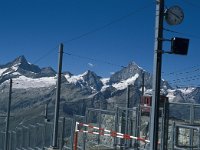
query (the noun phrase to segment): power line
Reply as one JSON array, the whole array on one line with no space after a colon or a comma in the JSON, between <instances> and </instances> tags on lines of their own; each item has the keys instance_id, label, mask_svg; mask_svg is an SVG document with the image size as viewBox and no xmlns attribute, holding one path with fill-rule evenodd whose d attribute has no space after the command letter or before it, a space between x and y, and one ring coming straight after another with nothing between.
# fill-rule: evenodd
<instances>
[{"instance_id":1,"label":"power line","mask_svg":"<svg viewBox=\"0 0 200 150\"><path fill-rule=\"evenodd\" d=\"M110 65L122 68L127 68L122 65L117 64L109 62L104 60L100 60L92 58L79 55L70 53L68 52L62 52L65 54L69 56L77 57L77 58L81 59L85 59L97 62L99 62Z\"/></svg>"},{"instance_id":2,"label":"power line","mask_svg":"<svg viewBox=\"0 0 200 150\"><path fill-rule=\"evenodd\" d=\"M125 19L141 11L142 10L143 10L149 7L154 4L154 2L152 3L151 1L151 3L140 8L132 12L131 12L128 14L112 21L104 25L92 30L85 33L81 34L78 36L72 38L66 41L63 41L63 43L66 43L64 44L71 42L82 38L89 35L102 30L114 24L124 20Z\"/></svg>"},{"instance_id":3,"label":"power line","mask_svg":"<svg viewBox=\"0 0 200 150\"><path fill-rule=\"evenodd\" d=\"M186 68L181 69L181 70L168 73L162 72L163 75L166 76L180 75L189 74L193 73L198 72L200 71L200 66L198 65L196 66L194 66Z\"/></svg>"},{"instance_id":4,"label":"power line","mask_svg":"<svg viewBox=\"0 0 200 150\"><path fill-rule=\"evenodd\" d=\"M42 60L43 59L48 56L56 50L57 50L58 46L57 44L57 46L53 48L48 51L43 55L33 62L35 64Z\"/></svg>"},{"instance_id":5,"label":"power line","mask_svg":"<svg viewBox=\"0 0 200 150\"><path fill-rule=\"evenodd\" d=\"M185 4L189 4L189 5L199 9L200 7L199 5L195 4L190 1L186 0L183 0L183 2L187 3Z\"/></svg>"},{"instance_id":6,"label":"power line","mask_svg":"<svg viewBox=\"0 0 200 150\"><path fill-rule=\"evenodd\" d=\"M182 35L186 35L197 39L200 39L200 36L195 35L193 34L180 32L169 29L165 28L162 29L168 32L174 33Z\"/></svg>"},{"instance_id":7,"label":"power line","mask_svg":"<svg viewBox=\"0 0 200 150\"><path fill-rule=\"evenodd\" d=\"M196 88L200 88L200 84L169 84L173 87L180 88L186 88L190 87L191 89L191 87Z\"/></svg>"},{"instance_id":8,"label":"power line","mask_svg":"<svg viewBox=\"0 0 200 150\"><path fill-rule=\"evenodd\" d=\"M112 21L104 25L92 30L79 35L70 39L66 41L61 42L66 44L76 40L78 40L84 37L97 32L102 30L114 24L124 20L129 17L139 12L140 11L145 9L149 7L155 3L153 2L151 2L151 3L140 8L132 12L131 12L128 14ZM51 54L58 46L58 44L56 47L51 49L46 53L37 59L34 63L37 63L47 56Z\"/></svg>"},{"instance_id":9,"label":"power line","mask_svg":"<svg viewBox=\"0 0 200 150\"><path fill-rule=\"evenodd\" d=\"M200 84L199 80L200 78L200 76L195 76L197 77L187 78L177 79L170 81L167 82L171 85L178 85L182 84L187 85L191 84L196 85Z\"/></svg>"},{"instance_id":10,"label":"power line","mask_svg":"<svg viewBox=\"0 0 200 150\"><path fill-rule=\"evenodd\" d=\"M195 76L186 77L182 78L174 79L171 81L175 82L177 81L180 82L186 82L195 81L200 79L200 75L197 75Z\"/></svg>"}]
</instances>

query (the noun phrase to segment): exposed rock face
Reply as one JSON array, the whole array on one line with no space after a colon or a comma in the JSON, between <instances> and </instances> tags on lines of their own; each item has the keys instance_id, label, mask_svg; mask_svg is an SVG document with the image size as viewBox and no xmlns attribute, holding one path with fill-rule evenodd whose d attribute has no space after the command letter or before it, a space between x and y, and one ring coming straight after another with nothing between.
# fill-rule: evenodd
<instances>
[{"instance_id":1,"label":"exposed rock face","mask_svg":"<svg viewBox=\"0 0 200 150\"><path fill-rule=\"evenodd\" d=\"M69 72L64 72L62 76L61 95L61 113L69 115L78 114L83 116L87 107L109 109L113 109L117 106L126 107L127 101L127 86L130 85L130 107L137 106L141 96L142 78L144 73L145 84L144 82L145 91L151 93L152 89L152 75L134 63L130 63L128 66L117 72L107 79L100 77L93 72L89 70L80 75L74 75ZM56 94L56 72L51 67L43 68L42 69L35 65L27 62L26 58L24 56L20 56L13 61L0 66L0 90L1 94L0 101L0 113L4 113L6 110L9 88L8 81L11 77L13 80L12 109L12 111L18 113L18 112L28 110L25 120L34 116L32 112L38 111L35 115L41 115L44 105L48 102L50 114L53 114ZM169 97L170 101L200 103L200 88L180 89L172 89L167 81L161 80L161 90Z\"/></svg>"}]
</instances>

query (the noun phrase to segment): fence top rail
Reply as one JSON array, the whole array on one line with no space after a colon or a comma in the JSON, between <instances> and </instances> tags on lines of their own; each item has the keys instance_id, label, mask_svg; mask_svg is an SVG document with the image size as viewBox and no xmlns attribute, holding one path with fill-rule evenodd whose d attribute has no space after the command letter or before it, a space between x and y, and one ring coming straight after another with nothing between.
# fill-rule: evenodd
<instances>
[{"instance_id":1,"label":"fence top rail","mask_svg":"<svg viewBox=\"0 0 200 150\"><path fill-rule=\"evenodd\" d=\"M183 103L173 102L169 102L169 106L170 104L181 105L193 105L195 107L200 107L200 104L188 103Z\"/></svg>"},{"instance_id":2,"label":"fence top rail","mask_svg":"<svg viewBox=\"0 0 200 150\"><path fill-rule=\"evenodd\" d=\"M193 129L199 131L200 131L200 127L189 125L177 124L174 126L180 128Z\"/></svg>"},{"instance_id":3,"label":"fence top rail","mask_svg":"<svg viewBox=\"0 0 200 150\"><path fill-rule=\"evenodd\" d=\"M129 108L123 107L117 107L121 110L127 110L132 111L136 111L138 107Z\"/></svg>"},{"instance_id":4,"label":"fence top rail","mask_svg":"<svg viewBox=\"0 0 200 150\"><path fill-rule=\"evenodd\" d=\"M79 118L85 118L85 116L79 115L75 115L72 117ZM72 120L73 119L69 118L70 119Z\"/></svg>"},{"instance_id":5,"label":"fence top rail","mask_svg":"<svg viewBox=\"0 0 200 150\"><path fill-rule=\"evenodd\" d=\"M93 111L102 112L106 114L113 114L114 116L115 112L115 111L104 110L102 109L89 108L86 110L91 111Z\"/></svg>"}]
</instances>

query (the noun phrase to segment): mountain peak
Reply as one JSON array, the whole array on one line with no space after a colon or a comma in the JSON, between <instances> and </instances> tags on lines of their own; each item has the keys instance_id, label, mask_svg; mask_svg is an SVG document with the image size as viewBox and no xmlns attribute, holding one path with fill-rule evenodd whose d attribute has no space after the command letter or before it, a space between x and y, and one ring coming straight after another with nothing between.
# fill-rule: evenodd
<instances>
[{"instance_id":1,"label":"mountain peak","mask_svg":"<svg viewBox=\"0 0 200 150\"><path fill-rule=\"evenodd\" d=\"M18 57L11 63L14 64L27 64L28 63L24 55L22 55Z\"/></svg>"},{"instance_id":2,"label":"mountain peak","mask_svg":"<svg viewBox=\"0 0 200 150\"><path fill-rule=\"evenodd\" d=\"M136 74L140 74L138 75L140 76L144 70L140 67L134 62L130 62L127 67L125 67L119 71L115 73L112 75L111 74L110 81L111 83L115 83L119 82L123 80L126 80L136 75Z\"/></svg>"},{"instance_id":3,"label":"mountain peak","mask_svg":"<svg viewBox=\"0 0 200 150\"><path fill-rule=\"evenodd\" d=\"M142 69L139 65L132 61L133 62L130 62L126 68L132 68L136 70L140 70L144 71L143 68Z\"/></svg>"},{"instance_id":4,"label":"mountain peak","mask_svg":"<svg viewBox=\"0 0 200 150\"><path fill-rule=\"evenodd\" d=\"M13 66L17 66L20 68L17 70L23 74L22 72L27 71L34 72L32 73L37 73L41 72L41 70L38 66L28 63L28 62L25 57L26 56L22 55L18 57L10 64Z\"/></svg>"},{"instance_id":5,"label":"mountain peak","mask_svg":"<svg viewBox=\"0 0 200 150\"><path fill-rule=\"evenodd\" d=\"M1 65L0 68L9 68L13 67L17 68L22 65L29 65L29 64L26 59L23 55L22 55L18 57L12 61L4 65Z\"/></svg>"},{"instance_id":6,"label":"mountain peak","mask_svg":"<svg viewBox=\"0 0 200 150\"><path fill-rule=\"evenodd\" d=\"M88 70L81 75L83 76L89 75L93 75L97 76L96 73L90 70Z\"/></svg>"}]
</instances>

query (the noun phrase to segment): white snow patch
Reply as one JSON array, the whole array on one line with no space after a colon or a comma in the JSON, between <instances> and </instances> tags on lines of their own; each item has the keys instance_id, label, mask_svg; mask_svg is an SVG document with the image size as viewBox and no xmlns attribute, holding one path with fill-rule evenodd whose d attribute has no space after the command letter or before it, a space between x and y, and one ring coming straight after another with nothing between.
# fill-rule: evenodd
<instances>
[{"instance_id":1,"label":"white snow patch","mask_svg":"<svg viewBox=\"0 0 200 150\"><path fill-rule=\"evenodd\" d=\"M110 85L108 85L108 84L110 80L110 78L102 78L100 79L103 84L103 87L101 88L101 92L105 91L108 87L110 87Z\"/></svg>"},{"instance_id":2,"label":"white snow patch","mask_svg":"<svg viewBox=\"0 0 200 150\"><path fill-rule=\"evenodd\" d=\"M65 75L65 77L69 83L74 83L75 85L78 81L82 80L80 81L83 81L83 79L82 75L76 75L78 76L75 75L70 77L69 75Z\"/></svg>"},{"instance_id":3,"label":"white snow patch","mask_svg":"<svg viewBox=\"0 0 200 150\"><path fill-rule=\"evenodd\" d=\"M109 86L110 88L110 85L105 85L101 88L101 92L105 91Z\"/></svg>"},{"instance_id":4,"label":"white snow patch","mask_svg":"<svg viewBox=\"0 0 200 150\"><path fill-rule=\"evenodd\" d=\"M69 83L74 83L75 84L79 81L83 81L84 83L83 75L84 77L87 73L88 75L88 71L87 71L82 74L78 75L74 75L70 77L67 73L65 76L65 77Z\"/></svg>"},{"instance_id":5,"label":"white snow patch","mask_svg":"<svg viewBox=\"0 0 200 150\"><path fill-rule=\"evenodd\" d=\"M0 69L0 77L5 71L9 68L2 68L4 69Z\"/></svg>"},{"instance_id":6,"label":"white snow patch","mask_svg":"<svg viewBox=\"0 0 200 150\"><path fill-rule=\"evenodd\" d=\"M111 86L115 87L117 89L121 90L127 88L128 85L133 84L134 84L135 80L139 77L139 74L135 74L134 76L126 80L121 81L120 83L116 83Z\"/></svg>"},{"instance_id":7,"label":"white snow patch","mask_svg":"<svg viewBox=\"0 0 200 150\"><path fill-rule=\"evenodd\" d=\"M17 71L18 68L21 63L17 63L19 64L16 64L10 68L12 68L12 70Z\"/></svg>"},{"instance_id":8,"label":"white snow patch","mask_svg":"<svg viewBox=\"0 0 200 150\"><path fill-rule=\"evenodd\" d=\"M188 94L194 91L196 89L194 88L185 88L181 89L177 89L180 91L184 94Z\"/></svg>"},{"instance_id":9,"label":"white snow patch","mask_svg":"<svg viewBox=\"0 0 200 150\"><path fill-rule=\"evenodd\" d=\"M14 78L13 81L13 88L20 89L34 88L47 87L54 85L56 85L56 78L54 77L45 77L33 79L32 78L28 78L24 76L20 76L19 78Z\"/></svg>"},{"instance_id":10,"label":"white snow patch","mask_svg":"<svg viewBox=\"0 0 200 150\"><path fill-rule=\"evenodd\" d=\"M12 73L11 71L7 72L2 75L6 75Z\"/></svg>"},{"instance_id":11,"label":"white snow patch","mask_svg":"<svg viewBox=\"0 0 200 150\"><path fill-rule=\"evenodd\" d=\"M105 91L108 87L110 87L110 85L108 85L108 83L110 79L111 78L102 78L100 79L103 84L103 87L101 88L101 92Z\"/></svg>"},{"instance_id":12,"label":"white snow patch","mask_svg":"<svg viewBox=\"0 0 200 150\"><path fill-rule=\"evenodd\" d=\"M169 89L167 90L168 94L166 95L169 99L169 102L172 102L176 96L175 97L174 92L177 90L173 90Z\"/></svg>"},{"instance_id":13,"label":"white snow patch","mask_svg":"<svg viewBox=\"0 0 200 150\"><path fill-rule=\"evenodd\" d=\"M11 74L16 75L22 75L18 72L14 72Z\"/></svg>"},{"instance_id":14,"label":"white snow patch","mask_svg":"<svg viewBox=\"0 0 200 150\"><path fill-rule=\"evenodd\" d=\"M65 77L67 79L71 77L69 74L66 74Z\"/></svg>"},{"instance_id":15,"label":"white snow patch","mask_svg":"<svg viewBox=\"0 0 200 150\"><path fill-rule=\"evenodd\" d=\"M109 83L110 78L102 78L100 79L103 84L103 85L107 85L108 81Z\"/></svg>"}]
</instances>

